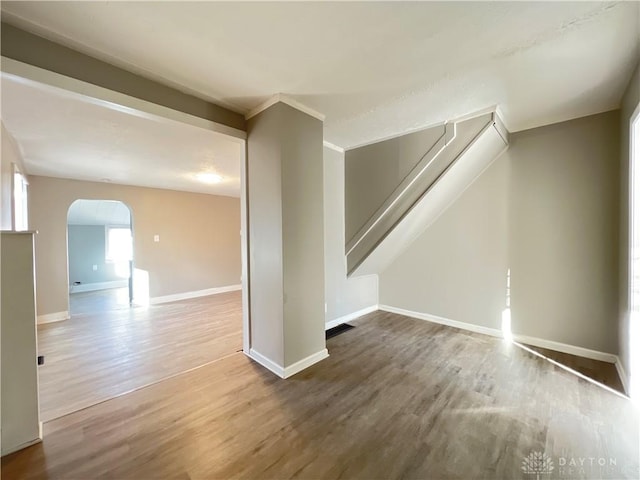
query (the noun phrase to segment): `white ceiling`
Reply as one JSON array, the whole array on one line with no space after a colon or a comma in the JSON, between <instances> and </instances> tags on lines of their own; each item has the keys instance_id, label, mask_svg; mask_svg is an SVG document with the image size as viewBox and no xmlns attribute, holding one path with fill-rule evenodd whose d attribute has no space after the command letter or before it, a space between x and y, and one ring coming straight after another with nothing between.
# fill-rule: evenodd
<instances>
[{"instance_id":1,"label":"white ceiling","mask_svg":"<svg viewBox=\"0 0 640 480\"><path fill-rule=\"evenodd\" d=\"M88 200L83 199L75 201L69 208L67 224L72 225L105 225L122 226L131 224L130 217L130 210L123 202L107 200Z\"/></svg>"},{"instance_id":2,"label":"white ceiling","mask_svg":"<svg viewBox=\"0 0 640 480\"><path fill-rule=\"evenodd\" d=\"M617 108L625 86L640 55L640 3L558 2L381 2L365 3L345 2L255 3L233 2L2 2L2 12L10 22L128 69L168 83L245 113L276 93L284 93L326 115L325 139L340 146L349 147L498 106L509 129L515 131Z\"/></svg>"},{"instance_id":3,"label":"white ceiling","mask_svg":"<svg viewBox=\"0 0 640 480\"><path fill-rule=\"evenodd\" d=\"M179 122L152 120L91 103L79 95L31 82L21 82L3 73L2 82L1 118L5 126L21 147L27 174L151 187L239 197L240 193L240 175L242 144L231 137ZM221 183L210 185L196 180L195 175L202 172L214 172L225 178Z\"/></svg>"}]
</instances>

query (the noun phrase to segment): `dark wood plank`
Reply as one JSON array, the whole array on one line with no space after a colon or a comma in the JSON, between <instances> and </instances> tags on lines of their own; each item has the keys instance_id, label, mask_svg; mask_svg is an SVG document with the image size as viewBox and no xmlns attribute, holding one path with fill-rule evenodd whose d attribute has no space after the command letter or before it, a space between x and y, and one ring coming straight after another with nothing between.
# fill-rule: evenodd
<instances>
[{"instance_id":1,"label":"dark wood plank","mask_svg":"<svg viewBox=\"0 0 640 480\"><path fill-rule=\"evenodd\" d=\"M331 357L287 380L281 380L239 353L192 371L47 423L44 442L2 459L3 479L82 478L148 479L153 478L229 479L340 478L501 479L536 478L521 471L523 459L532 452L546 452L555 464L554 472L539 478L638 478L638 412L629 400L574 375L522 349L502 340L378 311L354 323L357 327L327 341ZM570 475L559 459L592 458L606 458L608 471L596 466Z\"/></svg>"}]
</instances>

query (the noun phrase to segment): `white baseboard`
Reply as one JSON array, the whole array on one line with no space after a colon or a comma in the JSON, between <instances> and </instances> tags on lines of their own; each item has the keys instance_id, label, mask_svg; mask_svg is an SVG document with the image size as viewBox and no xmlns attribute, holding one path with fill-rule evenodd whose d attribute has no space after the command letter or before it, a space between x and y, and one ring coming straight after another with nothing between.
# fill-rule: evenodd
<instances>
[{"instance_id":1,"label":"white baseboard","mask_svg":"<svg viewBox=\"0 0 640 480\"><path fill-rule=\"evenodd\" d=\"M102 282L91 283L76 285L70 285L69 290L70 294L77 293L110 289L115 288L119 288L128 287L129 279L123 279L114 281Z\"/></svg>"},{"instance_id":2,"label":"white baseboard","mask_svg":"<svg viewBox=\"0 0 640 480\"><path fill-rule=\"evenodd\" d=\"M248 356L255 361L261 365L274 373L279 377L284 378L284 368L280 365L267 357L258 352L254 349L250 349Z\"/></svg>"},{"instance_id":3,"label":"white baseboard","mask_svg":"<svg viewBox=\"0 0 640 480\"><path fill-rule=\"evenodd\" d=\"M614 364L616 364L618 359L617 355L544 339L512 333L513 340L517 342L561 352ZM379 305L380 310L403 315L440 324L501 338L504 336L501 330L453 320L433 315L403 309L387 305Z\"/></svg>"},{"instance_id":4,"label":"white baseboard","mask_svg":"<svg viewBox=\"0 0 640 480\"><path fill-rule=\"evenodd\" d=\"M366 314L371 313L378 310L378 305L373 305L347 315L342 316L330 321L326 322L325 327L325 331L335 327L355 319L360 317Z\"/></svg>"},{"instance_id":5,"label":"white baseboard","mask_svg":"<svg viewBox=\"0 0 640 480\"><path fill-rule=\"evenodd\" d=\"M284 374L283 378L288 378L322 360L329 356L328 350L325 348L320 351L305 358L289 366L284 369Z\"/></svg>"},{"instance_id":6,"label":"white baseboard","mask_svg":"<svg viewBox=\"0 0 640 480\"><path fill-rule=\"evenodd\" d=\"M70 316L68 311L61 311L63 312L58 312L47 314L37 316L37 324L43 324L50 323L67 320Z\"/></svg>"},{"instance_id":7,"label":"white baseboard","mask_svg":"<svg viewBox=\"0 0 640 480\"><path fill-rule=\"evenodd\" d=\"M250 348L249 357L281 378L288 378L329 356L327 349L326 348L301 360L285 368L272 360L253 349Z\"/></svg>"},{"instance_id":8,"label":"white baseboard","mask_svg":"<svg viewBox=\"0 0 640 480\"><path fill-rule=\"evenodd\" d=\"M626 394L631 395L629 382L629 378L625 370L620 358L616 356L615 366L621 381Z\"/></svg>"},{"instance_id":9,"label":"white baseboard","mask_svg":"<svg viewBox=\"0 0 640 480\"><path fill-rule=\"evenodd\" d=\"M403 309L387 305L379 305L379 309L387 312L394 313L448 326L483 334L502 338L503 334L501 330L491 328L457 321L437 316Z\"/></svg>"},{"instance_id":10,"label":"white baseboard","mask_svg":"<svg viewBox=\"0 0 640 480\"><path fill-rule=\"evenodd\" d=\"M516 334L512 334L513 338L516 342L564 353L605 362L615 364L617 360L617 355L609 353L594 350L572 345L539 338Z\"/></svg>"},{"instance_id":11,"label":"white baseboard","mask_svg":"<svg viewBox=\"0 0 640 480\"><path fill-rule=\"evenodd\" d=\"M5 451L4 447L1 452L1 456L5 457L4 456L18 451L36 444L41 443L43 438L42 435L42 428L40 425L40 433L38 438L32 440L19 445L7 448Z\"/></svg>"},{"instance_id":12,"label":"white baseboard","mask_svg":"<svg viewBox=\"0 0 640 480\"><path fill-rule=\"evenodd\" d=\"M236 285L232 285L201 290L168 295L162 296L154 297L149 300L149 304L159 304L200 297L222 293L241 290L242 286L238 284Z\"/></svg>"}]
</instances>

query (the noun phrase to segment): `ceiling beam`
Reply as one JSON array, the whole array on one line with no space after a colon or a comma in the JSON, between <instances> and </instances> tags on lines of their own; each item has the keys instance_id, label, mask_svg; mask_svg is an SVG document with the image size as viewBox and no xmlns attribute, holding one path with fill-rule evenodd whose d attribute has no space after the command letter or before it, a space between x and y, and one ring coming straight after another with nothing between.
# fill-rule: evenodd
<instances>
[{"instance_id":1,"label":"ceiling beam","mask_svg":"<svg viewBox=\"0 0 640 480\"><path fill-rule=\"evenodd\" d=\"M239 130L246 131L246 122L243 115L200 98L120 68L98 59L25 31L3 22L1 26L0 50L3 57L11 59L36 67L148 102L162 106Z\"/></svg>"}]
</instances>

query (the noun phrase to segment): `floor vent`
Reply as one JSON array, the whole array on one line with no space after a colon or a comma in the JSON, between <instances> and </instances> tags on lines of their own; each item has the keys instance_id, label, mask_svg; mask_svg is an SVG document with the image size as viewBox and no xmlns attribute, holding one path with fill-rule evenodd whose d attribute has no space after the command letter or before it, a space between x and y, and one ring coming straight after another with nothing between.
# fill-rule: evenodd
<instances>
[{"instance_id":1,"label":"floor vent","mask_svg":"<svg viewBox=\"0 0 640 480\"><path fill-rule=\"evenodd\" d=\"M327 340L331 338L341 334L351 329L356 328L353 326L345 323L337 326L328 330L326 330L326 338Z\"/></svg>"}]
</instances>

